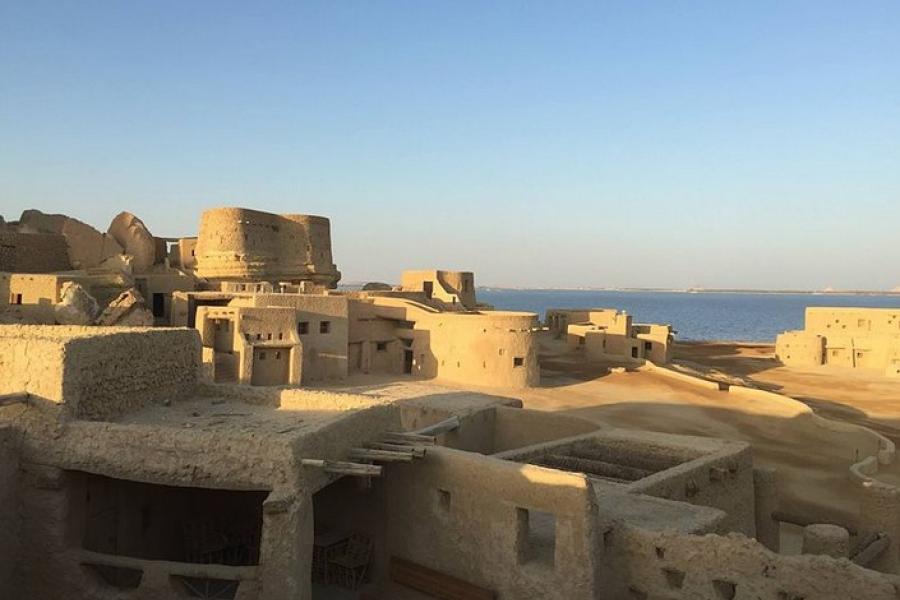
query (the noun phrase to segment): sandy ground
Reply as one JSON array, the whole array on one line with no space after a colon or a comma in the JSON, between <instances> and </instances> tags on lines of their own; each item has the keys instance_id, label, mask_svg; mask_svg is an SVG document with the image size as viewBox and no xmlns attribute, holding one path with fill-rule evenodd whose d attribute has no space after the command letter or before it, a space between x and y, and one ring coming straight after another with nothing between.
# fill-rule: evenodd
<instances>
[{"instance_id":1,"label":"sandy ground","mask_svg":"<svg viewBox=\"0 0 900 600\"><path fill-rule=\"evenodd\" d=\"M812 369L787 368L775 361L773 345L729 343L712 343L683 343L676 346L675 359L676 363L713 373L722 373L741 378L753 386L783 394L804 402L823 416L867 426L894 440L900 447L900 379L887 378L877 373L857 369L834 367L823 367Z\"/></svg>"},{"instance_id":2,"label":"sandy ground","mask_svg":"<svg viewBox=\"0 0 900 600\"><path fill-rule=\"evenodd\" d=\"M848 466L859 458L866 436L838 433L823 429L810 415L793 404L767 405L745 402L739 405L728 394L701 388L650 372L641 371L611 372L617 365L585 367L578 356L572 356L563 342L544 337L541 341L542 387L518 392L528 408L558 411L618 426L674 433L742 440L752 443L755 463L776 467L781 475L785 505L792 512L829 514L835 510L845 520L852 521L857 507L857 492L848 479Z\"/></svg>"}]
</instances>

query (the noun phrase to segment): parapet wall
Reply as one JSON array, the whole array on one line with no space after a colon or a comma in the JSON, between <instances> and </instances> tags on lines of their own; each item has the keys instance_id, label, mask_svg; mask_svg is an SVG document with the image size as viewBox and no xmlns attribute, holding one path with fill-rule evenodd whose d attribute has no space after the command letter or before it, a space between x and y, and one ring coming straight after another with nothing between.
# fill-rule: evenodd
<instances>
[{"instance_id":1,"label":"parapet wall","mask_svg":"<svg viewBox=\"0 0 900 600\"><path fill-rule=\"evenodd\" d=\"M684 535L668 531L651 531L628 527L616 530L610 537L613 546L603 553L606 560L601 562L609 598L654 598L713 600L728 599L789 600L846 600L850 599L895 600L900 579L860 567L847 560L815 555L784 556L773 553L752 539L739 535Z\"/></svg>"},{"instance_id":2,"label":"parapet wall","mask_svg":"<svg viewBox=\"0 0 900 600\"><path fill-rule=\"evenodd\" d=\"M72 416L86 418L101 418L120 414L152 402L174 401L189 393L196 383L200 361L200 343L197 331L184 329L104 328L53 326L11 326L0 326L0 393L27 392L39 400L65 405Z\"/></svg>"},{"instance_id":3,"label":"parapet wall","mask_svg":"<svg viewBox=\"0 0 900 600\"><path fill-rule=\"evenodd\" d=\"M201 218L200 229L195 250L197 275L215 281L245 279L268 280L274 282L316 281L331 286L335 285L340 277L332 258L330 223L327 218L307 215L278 215L241 208L219 208L205 211Z\"/></svg>"}]
</instances>

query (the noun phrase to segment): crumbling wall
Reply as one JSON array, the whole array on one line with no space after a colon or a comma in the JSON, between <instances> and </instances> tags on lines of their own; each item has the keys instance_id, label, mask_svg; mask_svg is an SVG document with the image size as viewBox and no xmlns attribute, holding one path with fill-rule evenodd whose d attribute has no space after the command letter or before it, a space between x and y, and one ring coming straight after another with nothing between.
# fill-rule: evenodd
<instances>
[{"instance_id":1,"label":"crumbling wall","mask_svg":"<svg viewBox=\"0 0 900 600\"><path fill-rule=\"evenodd\" d=\"M56 403L63 403L62 375L64 356L64 347L56 340L35 336L39 328L31 326L5 325L0 327L0 371L3 375L0 379L0 394L26 392L39 399Z\"/></svg>"},{"instance_id":2,"label":"crumbling wall","mask_svg":"<svg viewBox=\"0 0 900 600\"><path fill-rule=\"evenodd\" d=\"M598 598L610 599L653 598L704 600L752 599L769 600L842 600L855 599L878 600L897 600L895 586L900 584L900 579L862 568L847 560L815 555L789 556L774 554L752 539L736 534L725 536L711 535L697 536L619 526L608 537L611 544L601 563L606 588Z\"/></svg>"},{"instance_id":3,"label":"crumbling wall","mask_svg":"<svg viewBox=\"0 0 900 600\"><path fill-rule=\"evenodd\" d=\"M176 401L191 392L196 383L200 365L200 342L196 330L125 328L104 328L105 335L78 337L66 343L64 367L64 396L78 417L99 418L121 414L151 402Z\"/></svg>"},{"instance_id":4,"label":"crumbling wall","mask_svg":"<svg viewBox=\"0 0 900 600\"><path fill-rule=\"evenodd\" d=\"M66 240L62 235L50 233L37 233L29 234L4 231L0 231L0 271L27 273L42 273L71 270L72 266L69 259Z\"/></svg>"},{"instance_id":5,"label":"crumbling wall","mask_svg":"<svg viewBox=\"0 0 900 600\"><path fill-rule=\"evenodd\" d=\"M96 418L120 414L149 402L175 401L190 392L196 384L200 359L199 338L195 330L176 329L106 328L67 326L36 326L8 325L0 327L0 372L5 374L0 380L0 393L27 392L38 398L55 403L65 403L74 416Z\"/></svg>"},{"instance_id":6,"label":"crumbling wall","mask_svg":"<svg viewBox=\"0 0 900 600\"><path fill-rule=\"evenodd\" d=\"M72 266L77 269L88 269L98 266L105 260L122 252L122 247L111 237L76 219L58 214L46 214L36 210L27 210L22 213L19 222L20 229L29 231L58 234L64 236L67 247L68 256Z\"/></svg>"}]
</instances>

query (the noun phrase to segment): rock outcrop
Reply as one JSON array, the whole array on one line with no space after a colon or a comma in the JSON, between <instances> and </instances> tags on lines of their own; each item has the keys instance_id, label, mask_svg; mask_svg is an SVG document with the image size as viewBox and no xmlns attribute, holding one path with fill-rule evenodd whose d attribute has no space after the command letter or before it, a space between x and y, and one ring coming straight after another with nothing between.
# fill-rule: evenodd
<instances>
[{"instance_id":1,"label":"rock outcrop","mask_svg":"<svg viewBox=\"0 0 900 600\"><path fill-rule=\"evenodd\" d=\"M53 308L57 324L64 325L88 325L93 323L99 312L97 301L77 282L68 281L62 284L61 291L61 300Z\"/></svg>"},{"instance_id":2,"label":"rock outcrop","mask_svg":"<svg viewBox=\"0 0 900 600\"><path fill-rule=\"evenodd\" d=\"M102 326L127 326L148 327L154 325L154 318L152 313L148 308L142 296L137 290L132 288L123 292L113 299L96 320L96 324Z\"/></svg>"},{"instance_id":3,"label":"rock outcrop","mask_svg":"<svg viewBox=\"0 0 900 600\"><path fill-rule=\"evenodd\" d=\"M157 262L157 241L142 221L134 215L128 212L122 212L114 218L109 227L108 232L124 250L125 253L133 257L132 266L137 273L148 269Z\"/></svg>"},{"instance_id":4,"label":"rock outcrop","mask_svg":"<svg viewBox=\"0 0 900 600\"><path fill-rule=\"evenodd\" d=\"M73 268L78 269L89 269L97 266L110 257L121 253L123 249L113 238L78 220L61 214L45 214L38 210L31 209L23 212L19 221L18 230L23 233L40 233L61 234L65 238L68 248L69 259Z\"/></svg>"}]
</instances>

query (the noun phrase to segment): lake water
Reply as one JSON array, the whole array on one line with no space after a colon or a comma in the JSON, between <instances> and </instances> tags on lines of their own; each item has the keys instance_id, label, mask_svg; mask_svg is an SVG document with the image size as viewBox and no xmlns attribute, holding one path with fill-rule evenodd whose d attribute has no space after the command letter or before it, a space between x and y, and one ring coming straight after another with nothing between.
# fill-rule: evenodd
<instances>
[{"instance_id":1,"label":"lake water","mask_svg":"<svg viewBox=\"0 0 900 600\"><path fill-rule=\"evenodd\" d=\"M788 329L803 329L804 311L807 306L846 306L900 308L900 296L883 296L790 294L650 292L557 290L518 290L478 289L477 300L494 305L497 309L518 310L538 313L543 320L547 308L615 308L626 311L634 317L635 322L660 323L671 323L678 332L677 340L725 340L773 342L777 334Z\"/></svg>"}]
</instances>

